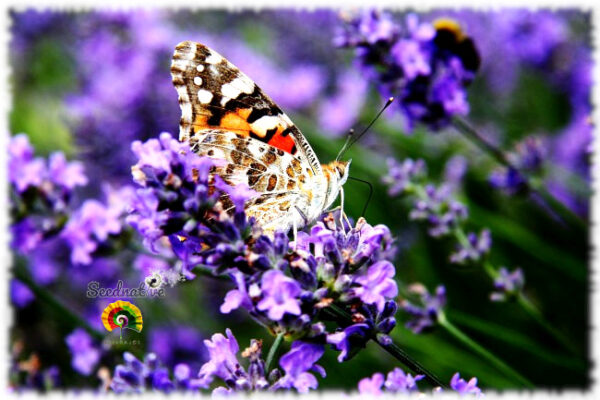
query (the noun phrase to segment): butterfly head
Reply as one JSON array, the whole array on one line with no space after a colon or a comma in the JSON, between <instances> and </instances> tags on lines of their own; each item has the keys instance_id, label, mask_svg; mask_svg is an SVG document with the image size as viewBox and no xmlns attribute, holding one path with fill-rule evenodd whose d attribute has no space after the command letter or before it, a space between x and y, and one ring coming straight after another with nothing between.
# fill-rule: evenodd
<instances>
[{"instance_id":1,"label":"butterfly head","mask_svg":"<svg viewBox=\"0 0 600 400\"><path fill-rule=\"evenodd\" d=\"M344 185L348 178L350 164L352 160L346 161L337 161L337 160L322 166L328 182L325 203L325 208L328 208L336 199L342 186Z\"/></svg>"}]
</instances>

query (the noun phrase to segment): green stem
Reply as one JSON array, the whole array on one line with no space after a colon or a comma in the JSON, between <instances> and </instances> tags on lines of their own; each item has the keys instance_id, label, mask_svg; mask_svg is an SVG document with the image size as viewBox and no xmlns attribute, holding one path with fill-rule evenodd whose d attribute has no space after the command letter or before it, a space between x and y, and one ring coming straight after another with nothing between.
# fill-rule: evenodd
<instances>
[{"instance_id":1,"label":"green stem","mask_svg":"<svg viewBox=\"0 0 600 400\"><path fill-rule=\"evenodd\" d=\"M507 158L503 151L488 141L463 119L456 117L452 122L457 131L467 138L502 165L518 171L526 180L527 186L533 194L537 194L542 202L564 223L579 232L586 230L586 223L576 214L553 196L546 190L538 185L533 186L525 174Z\"/></svg>"},{"instance_id":2,"label":"green stem","mask_svg":"<svg viewBox=\"0 0 600 400\"><path fill-rule=\"evenodd\" d=\"M450 322L443 313L441 313L438 320L439 324L449 333L462 343L494 365L498 370L503 372L506 376L512 378L524 387L529 388L534 388L533 383L505 363L469 337Z\"/></svg>"},{"instance_id":3,"label":"green stem","mask_svg":"<svg viewBox=\"0 0 600 400\"><path fill-rule=\"evenodd\" d=\"M372 340L407 367L412 370L413 373L424 375L427 381L434 386L438 387L447 388L448 386L442 383L433 373L429 371L416 361L409 355L402 350L399 346L392 342L388 344L381 343L376 337L371 337ZM334 304L324 310L332 314L337 319L339 324L343 326L353 323L350 315L346 311Z\"/></svg>"},{"instance_id":4,"label":"green stem","mask_svg":"<svg viewBox=\"0 0 600 400\"><path fill-rule=\"evenodd\" d=\"M68 308L64 305L48 291L44 288L36 284L29 274L24 266L16 265L13 269L14 276L23 283L35 294L38 299L42 300L44 305L45 304L56 311L57 316L64 319L69 324L72 326L79 326L85 329L91 336L100 341L104 339L104 335L100 332L96 330L84 319Z\"/></svg>"},{"instance_id":5,"label":"green stem","mask_svg":"<svg viewBox=\"0 0 600 400\"><path fill-rule=\"evenodd\" d=\"M546 320L542 314L528 298L521 292L517 295L517 303L544 329L559 343L568 350L575 354L579 354L576 348L571 342ZM493 281L498 277L498 271L489 261L486 261L482 264L485 271Z\"/></svg>"},{"instance_id":6,"label":"green stem","mask_svg":"<svg viewBox=\"0 0 600 400\"><path fill-rule=\"evenodd\" d=\"M535 320L559 343L564 347L575 354L580 354L576 346L558 330L554 327L546 320L542 314L537 308L523 293L519 293L517 299L518 304Z\"/></svg>"},{"instance_id":7,"label":"green stem","mask_svg":"<svg viewBox=\"0 0 600 400\"><path fill-rule=\"evenodd\" d=\"M270 370L270 366L277 352L279 347L283 341L284 337L284 333L280 331L276 336L274 341L269 351L265 364L265 371L268 373Z\"/></svg>"}]
</instances>

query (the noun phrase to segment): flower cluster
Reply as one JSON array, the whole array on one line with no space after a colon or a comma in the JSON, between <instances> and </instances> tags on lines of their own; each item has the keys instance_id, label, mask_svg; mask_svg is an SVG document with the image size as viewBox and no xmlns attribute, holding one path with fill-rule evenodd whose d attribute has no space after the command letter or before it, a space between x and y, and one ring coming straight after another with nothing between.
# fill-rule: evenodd
<instances>
[{"instance_id":1,"label":"flower cluster","mask_svg":"<svg viewBox=\"0 0 600 400\"><path fill-rule=\"evenodd\" d=\"M456 252L452 253L449 258L450 262L459 264L480 262L491 249L491 232L487 229L483 229L478 236L474 231L467 234L463 233L463 225L468 215L468 210L464 204L456 200L453 195L457 185L457 181L464 172L464 162L459 159L451 159L446 166L446 174L449 180L438 186L425 182L425 164L423 160L417 160L407 159L400 163L394 159L388 159L388 173L382 178L383 182L389 186L388 193L392 196L404 195L413 198L413 206L409 214L410 219L427 222L429 235L433 237L453 236L458 243Z\"/></svg>"},{"instance_id":2,"label":"flower cluster","mask_svg":"<svg viewBox=\"0 0 600 400\"><path fill-rule=\"evenodd\" d=\"M74 370L83 375L88 376L93 372L100 359L101 353L99 349L95 346L91 337L85 330L78 328L71 333L65 340L72 355L72 366Z\"/></svg>"},{"instance_id":3,"label":"flower cluster","mask_svg":"<svg viewBox=\"0 0 600 400\"><path fill-rule=\"evenodd\" d=\"M402 300L400 304L400 308L409 315L411 319L406 323L406 327L415 333L419 333L431 329L436 325L443 310L446 304L446 291L444 286L438 286L434 295L430 294L428 290L421 284L414 284L409 287L409 294L417 296L416 300L417 304L406 299Z\"/></svg>"},{"instance_id":4,"label":"flower cluster","mask_svg":"<svg viewBox=\"0 0 600 400\"><path fill-rule=\"evenodd\" d=\"M255 194L244 185L231 186L222 181L219 176L210 174L211 169L220 160L199 157L191 151L188 144L181 143L164 133L157 139L133 143L132 148L140 160L132 169L135 180L144 187L139 188L128 221L140 232L151 249L160 238L168 237L175 253L183 262L187 273L192 274L196 265L208 267L216 274L226 273L237 286L226 294L220 311L227 314L238 308L245 308L251 316L276 333L283 332L290 338L320 343L330 342L343 352L340 360L346 360L354 350L373 338L385 341L387 333L395 326L394 314L397 309L393 299L397 294L394 266L388 261L394 254L391 235L387 227L381 225L373 227L361 218L354 227L339 227L332 214L312 227L310 233L299 231L296 242L290 243L286 234L277 231L272 237L263 234L253 220L245 217L244 202ZM340 332L328 334L322 322L316 322L319 313L333 305L352 310L353 325ZM229 214L223 210L224 198L232 206ZM357 334L362 340L349 339Z\"/></svg>"},{"instance_id":5,"label":"flower cluster","mask_svg":"<svg viewBox=\"0 0 600 400\"><path fill-rule=\"evenodd\" d=\"M521 292L525 283L525 279L524 274L521 268L517 268L510 272L506 267L501 267L498 271L498 276L494 282L494 287L495 291L490 294L490 300L498 302L505 301L512 298Z\"/></svg>"},{"instance_id":6,"label":"flower cluster","mask_svg":"<svg viewBox=\"0 0 600 400\"><path fill-rule=\"evenodd\" d=\"M530 176L541 173L542 167L547 154L547 148L541 138L534 136L530 136L516 144L514 152L507 154L512 166L497 169L493 171L489 178L490 183L494 188L503 190L506 193L511 195L525 192L527 188L527 181Z\"/></svg>"},{"instance_id":7,"label":"flower cluster","mask_svg":"<svg viewBox=\"0 0 600 400\"><path fill-rule=\"evenodd\" d=\"M395 23L389 14L368 10L347 19L335 40L335 45L355 48L358 61L365 74L378 85L380 91L385 97L396 96L410 130L418 122L424 123L436 130L446 126L454 115L466 115L470 109L467 100L466 88L473 79L480 63L479 56L472 40L464 33L456 22L448 20L438 20L432 23L420 23L415 13L407 15L404 26Z\"/></svg>"},{"instance_id":8,"label":"flower cluster","mask_svg":"<svg viewBox=\"0 0 600 400\"><path fill-rule=\"evenodd\" d=\"M53 234L62 229L66 221L66 215L69 202L75 188L87 184L87 179L83 170L82 164L76 161L68 162L62 152L52 153L47 160L40 157L34 157L34 150L26 134L20 134L10 138L9 149L8 171L11 188L11 212L13 220L11 231L13 236L12 247L23 254L27 253L37 247L44 238Z\"/></svg>"},{"instance_id":9,"label":"flower cluster","mask_svg":"<svg viewBox=\"0 0 600 400\"><path fill-rule=\"evenodd\" d=\"M125 364L117 365L114 371L110 387L113 390L117 393L141 393L147 390L153 390L166 393L176 390L199 391L201 387L199 380L193 377L191 370L187 364L178 364L173 368L172 379L169 369L162 366L155 353L148 353L145 357L143 362L139 360L131 353L125 352L123 356Z\"/></svg>"},{"instance_id":10,"label":"flower cluster","mask_svg":"<svg viewBox=\"0 0 600 400\"><path fill-rule=\"evenodd\" d=\"M205 340L204 343L209 355L209 360L202 365L198 373L194 375L188 364L181 363L174 366L172 380L169 370L160 363L155 353L148 353L142 363L130 353L124 353L125 364L116 366L111 387L116 393L140 393L146 390L168 392L175 390L196 391L209 388L216 378L226 386L217 386L213 391L213 395L241 392L285 389L294 388L301 393L305 393L310 389L314 389L319 385L312 372L316 372L325 378L325 370L316 363L324 353L324 346L302 341L294 341L289 352L281 356L279 363L282 371L276 368L268 372L265 368L265 362L262 358L262 340L252 339L249 347L240 354L248 360L248 367L244 368L238 359L239 345L231 330L227 329L226 336L220 333L214 334L210 340Z\"/></svg>"},{"instance_id":11,"label":"flower cluster","mask_svg":"<svg viewBox=\"0 0 600 400\"><path fill-rule=\"evenodd\" d=\"M377 372L370 378L364 378L358 382L358 387L359 393L362 394L379 395L383 393L382 390L384 387L386 392L397 393L408 393L418 391L417 382L424 378L424 375L417 375L413 377L410 373L405 373L401 368L395 368L388 373L386 378L382 373Z\"/></svg>"},{"instance_id":12,"label":"flower cluster","mask_svg":"<svg viewBox=\"0 0 600 400\"><path fill-rule=\"evenodd\" d=\"M359 381L358 387L359 393L365 395L378 396L387 393L396 393L407 394L417 392L421 393L416 383L425 376L421 375L413 376L405 372L399 368L396 368L389 372L386 377L380 372L374 373L371 378L367 377ZM471 394L477 397L482 396L481 389L477 387L477 378L474 377L467 382L460 377L460 373L456 372L451 379L449 387L460 395ZM437 387L432 391L435 393L443 392L441 388Z\"/></svg>"}]
</instances>

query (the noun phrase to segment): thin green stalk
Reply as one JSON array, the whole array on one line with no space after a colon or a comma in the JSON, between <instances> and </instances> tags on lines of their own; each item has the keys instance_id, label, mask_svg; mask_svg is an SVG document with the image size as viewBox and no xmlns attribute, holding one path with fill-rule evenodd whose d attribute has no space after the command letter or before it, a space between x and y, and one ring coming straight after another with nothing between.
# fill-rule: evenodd
<instances>
[{"instance_id":1,"label":"thin green stalk","mask_svg":"<svg viewBox=\"0 0 600 400\"><path fill-rule=\"evenodd\" d=\"M44 288L36 284L23 265L16 265L13 269L14 276L22 282L46 305L53 309L56 313L58 317L63 319L70 325L74 327L79 326L86 330L91 336L100 341L104 339L104 335L100 332L96 330L84 319L64 305L48 291Z\"/></svg>"},{"instance_id":2,"label":"thin green stalk","mask_svg":"<svg viewBox=\"0 0 600 400\"><path fill-rule=\"evenodd\" d=\"M549 192L539 185L534 188L527 179L527 185L531 192L537 194L539 197L558 218L564 223L577 231L585 231L586 227L586 223L576 214L553 196ZM488 141L463 119L456 117L452 122L456 130L496 160L499 164L520 171L506 156L503 151ZM521 175L527 176L521 172Z\"/></svg>"},{"instance_id":3,"label":"thin green stalk","mask_svg":"<svg viewBox=\"0 0 600 400\"><path fill-rule=\"evenodd\" d=\"M519 293L517 300L518 304L535 320L559 343L564 347L575 354L579 354L580 353L575 345L566 337L558 330L547 321L542 314L537 308L523 293Z\"/></svg>"},{"instance_id":4,"label":"thin green stalk","mask_svg":"<svg viewBox=\"0 0 600 400\"><path fill-rule=\"evenodd\" d=\"M371 337L372 340L407 367L415 374L422 374L429 383L436 387L448 388L448 386L444 384L431 372L426 369L409 355L402 350L399 346L392 342L388 344L381 343L376 337ZM331 306L324 310L332 314L342 326L353 323L351 317L347 312L333 303Z\"/></svg>"},{"instance_id":5,"label":"thin green stalk","mask_svg":"<svg viewBox=\"0 0 600 400\"><path fill-rule=\"evenodd\" d=\"M265 371L268 373L270 370L270 366L284 338L284 334L285 333L281 332L276 335L276 336L274 341L269 351L265 364Z\"/></svg>"},{"instance_id":6,"label":"thin green stalk","mask_svg":"<svg viewBox=\"0 0 600 400\"><path fill-rule=\"evenodd\" d=\"M534 388L533 383L519 373L486 349L469 337L450 322L442 312L438 319L439 324L449 333L456 338L456 339L487 360L508 377L512 378L524 387L529 388Z\"/></svg>"},{"instance_id":7,"label":"thin green stalk","mask_svg":"<svg viewBox=\"0 0 600 400\"><path fill-rule=\"evenodd\" d=\"M542 314L528 298L521 292L517 295L517 303L545 330L559 343L568 350L578 355L577 349L572 343L544 318ZM483 264L484 271L489 275L492 280L496 279L498 275L498 271L489 261L485 261Z\"/></svg>"}]
</instances>

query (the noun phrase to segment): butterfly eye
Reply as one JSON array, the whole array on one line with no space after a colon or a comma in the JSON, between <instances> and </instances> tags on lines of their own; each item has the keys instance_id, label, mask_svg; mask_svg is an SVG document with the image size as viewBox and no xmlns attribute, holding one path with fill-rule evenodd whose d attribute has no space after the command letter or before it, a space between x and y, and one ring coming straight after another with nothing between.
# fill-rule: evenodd
<instances>
[{"instance_id":1,"label":"butterfly eye","mask_svg":"<svg viewBox=\"0 0 600 400\"><path fill-rule=\"evenodd\" d=\"M339 178L342 178L344 176L345 170L345 166L341 165L336 165L336 172Z\"/></svg>"}]
</instances>

